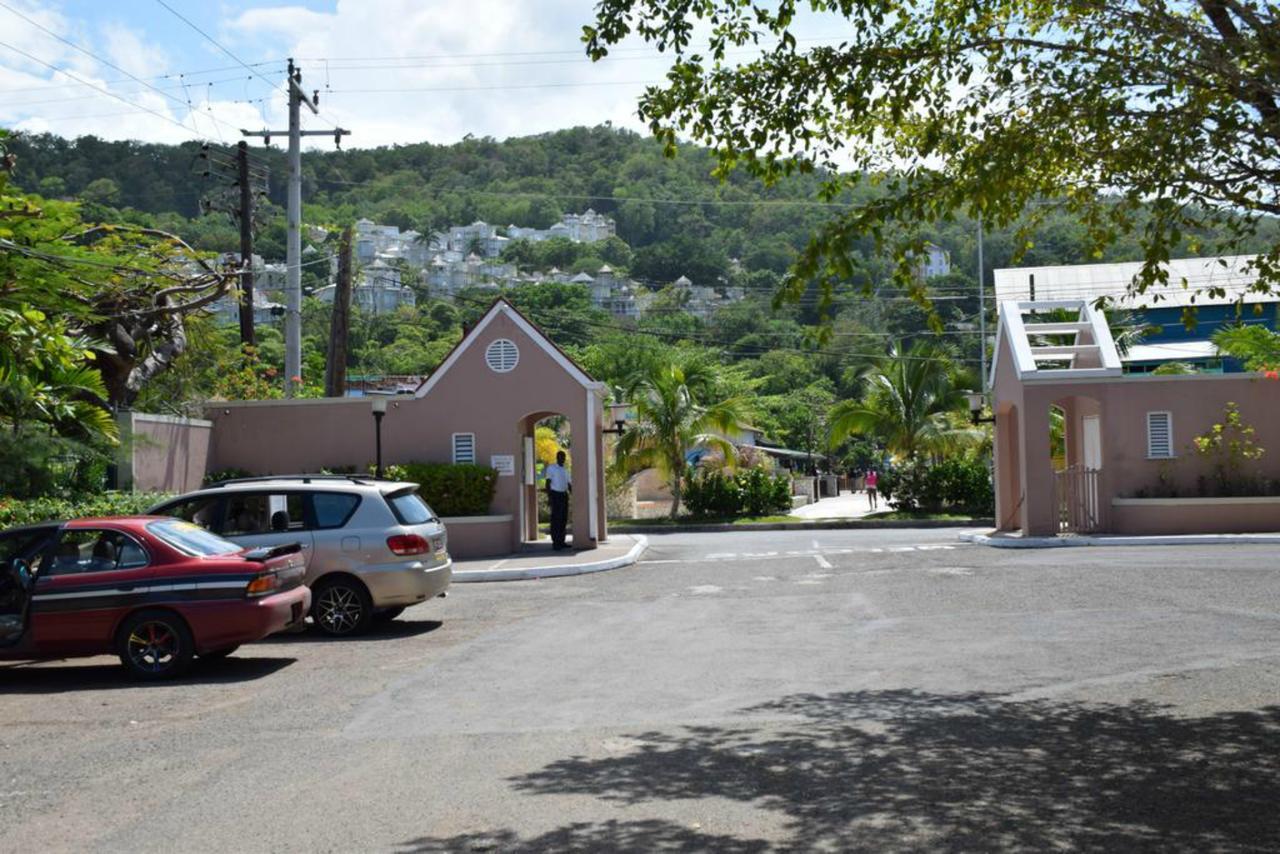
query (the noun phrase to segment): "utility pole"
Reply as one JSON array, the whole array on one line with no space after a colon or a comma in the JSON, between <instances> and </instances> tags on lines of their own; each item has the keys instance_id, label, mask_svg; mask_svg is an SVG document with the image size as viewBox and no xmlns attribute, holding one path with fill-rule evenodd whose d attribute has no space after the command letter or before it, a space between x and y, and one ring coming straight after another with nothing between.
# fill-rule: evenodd
<instances>
[{"instance_id":1,"label":"utility pole","mask_svg":"<svg viewBox=\"0 0 1280 854\"><path fill-rule=\"evenodd\" d=\"M977 273L979 304L980 352L981 390L985 393L988 388L986 344L985 280L984 267L983 240L983 220L979 214L977 226Z\"/></svg>"},{"instance_id":2,"label":"utility pole","mask_svg":"<svg viewBox=\"0 0 1280 854\"><path fill-rule=\"evenodd\" d=\"M352 226L347 226L341 235L339 261L331 321L331 329L326 362L325 397L340 397L345 396L350 307L353 272L352 246L353 242Z\"/></svg>"},{"instance_id":3,"label":"utility pole","mask_svg":"<svg viewBox=\"0 0 1280 854\"><path fill-rule=\"evenodd\" d=\"M335 145L340 145L341 136L350 134L349 130L336 128L332 131L305 131L301 129L301 107L304 103L313 114L318 113L318 89L309 96L301 89L302 74L290 57L288 64L289 128L285 132L268 130L254 131L242 130L243 135L263 138L268 145L272 136L288 136L287 251L285 354L285 397L292 397L301 381L301 136L334 136Z\"/></svg>"},{"instance_id":4,"label":"utility pole","mask_svg":"<svg viewBox=\"0 0 1280 854\"><path fill-rule=\"evenodd\" d=\"M253 195L250 179L248 144L243 140L238 143L237 155L239 198L240 254L242 272L239 281L240 288L239 323L242 348L255 346L254 309L253 238Z\"/></svg>"}]
</instances>

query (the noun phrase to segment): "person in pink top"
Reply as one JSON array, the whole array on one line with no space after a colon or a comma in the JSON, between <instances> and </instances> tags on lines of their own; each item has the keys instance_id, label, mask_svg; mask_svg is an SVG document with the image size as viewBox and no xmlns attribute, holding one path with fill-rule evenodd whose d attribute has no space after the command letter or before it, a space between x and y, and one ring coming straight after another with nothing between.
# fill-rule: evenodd
<instances>
[{"instance_id":1,"label":"person in pink top","mask_svg":"<svg viewBox=\"0 0 1280 854\"><path fill-rule=\"evenodd\" d=\"M865 477L865 485L870 509L874 510L877 506L877 495L878 473L874 470L869 470Z\"/></svg>"}]
</instances>

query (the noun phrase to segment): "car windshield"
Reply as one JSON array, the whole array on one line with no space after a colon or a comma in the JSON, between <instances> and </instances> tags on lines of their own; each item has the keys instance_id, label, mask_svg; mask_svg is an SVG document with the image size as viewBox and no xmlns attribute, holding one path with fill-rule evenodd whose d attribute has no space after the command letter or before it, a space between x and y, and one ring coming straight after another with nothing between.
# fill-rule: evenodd
<instances>
[{"instance_id":1,"label":"car windshield","mask_svg":"<svg viewBox=\"0 0 1280 854\"><path fill-rule=\"evenodd\" d=\"M435 516L432 510L416 492L409 491L387 496L388 501L401 524L410 525L424 524L435 520Z\"/></svg>"},{"instance_id":2,"label":"car windshield","mask_svg":"<svg viewBox=\"0 0 1280 854\"><path fill-rule=\"evenodd\" d=\"M176 519L167 519L147 524L147 530L166 543L183 552L195 556L210 556L230 554L241 551L242 547L189 522Z\"/></svg>"}]
</instances>

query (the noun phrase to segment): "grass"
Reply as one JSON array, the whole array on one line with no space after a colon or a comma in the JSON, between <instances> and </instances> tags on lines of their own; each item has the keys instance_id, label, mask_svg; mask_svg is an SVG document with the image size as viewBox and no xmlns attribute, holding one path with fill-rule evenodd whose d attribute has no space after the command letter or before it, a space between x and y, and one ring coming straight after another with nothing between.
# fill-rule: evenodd
<instances>
[{"instance_id":1,"label":"grass","mask_svg":"<svg viewBox=\"0 0 1280 854\"><path fill-rule=\"evenodd\" d=\"M932 513L924 511L879 511L862 517L869 520L942 520L946 521L957 520L963 520L975 518L974 514Z\"/></svg>"},{"instance_id":2,"label":"grass","mask_svg":"<svg viewBox=\"0 0 1280 854\"><path fill-rule=\"evenodd\" d=\"M693 525L718 524L744 525L749 524L797 522L802 521L796 517L781 515L768 515L770 516L721 518L713 517L696 518L689 516L682 516L676 520L665 517L646 519L618 519L609 521L609 527L622 528L634 526L646 526L677 527Z\"/></svg>"}]
</instances>

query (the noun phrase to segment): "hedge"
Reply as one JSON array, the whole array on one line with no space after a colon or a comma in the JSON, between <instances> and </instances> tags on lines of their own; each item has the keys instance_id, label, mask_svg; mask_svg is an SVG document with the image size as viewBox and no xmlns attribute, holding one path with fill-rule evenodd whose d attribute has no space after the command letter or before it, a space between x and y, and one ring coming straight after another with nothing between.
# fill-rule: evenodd
<instances>
[{"instance_id":1,"label":"hedge","mask_svg":"<svg viewBox=\"0 0 1280 854\"><path fill-rule=\"evenodd\" d=\"M791 507L791 479L785 475L772 475L760 468L748 468L730 476L718 471L694 471L686 477L684 491L685 506L694 518L729 518L741 516L762 516L789 511Z\"/></svg>"},{"instance_id":2,"label":"hedge","mask_svg":"<svg viewBox=\"0 0 1280 854\"><path fill-rule=\"evenodd\" d=\"M488 515L496 487L497 472L490 468L473 464L454 464L412 462L395 466L394 477L420 484L420 494L437 514L442 517Z\"/></svg>"},{"instance_id":3,"label":"hedge","mask_svg":"<svg viewBox=\"0 0 1280 854\"><path fill-rule=\"evenodd\" d=\"M0 498L0 529L34 523L83 517L129 515L136 515L171 495L162 493L104 492L94 496L76 499L38 498L23 500Z\"/></svg>"}]
</instances>

